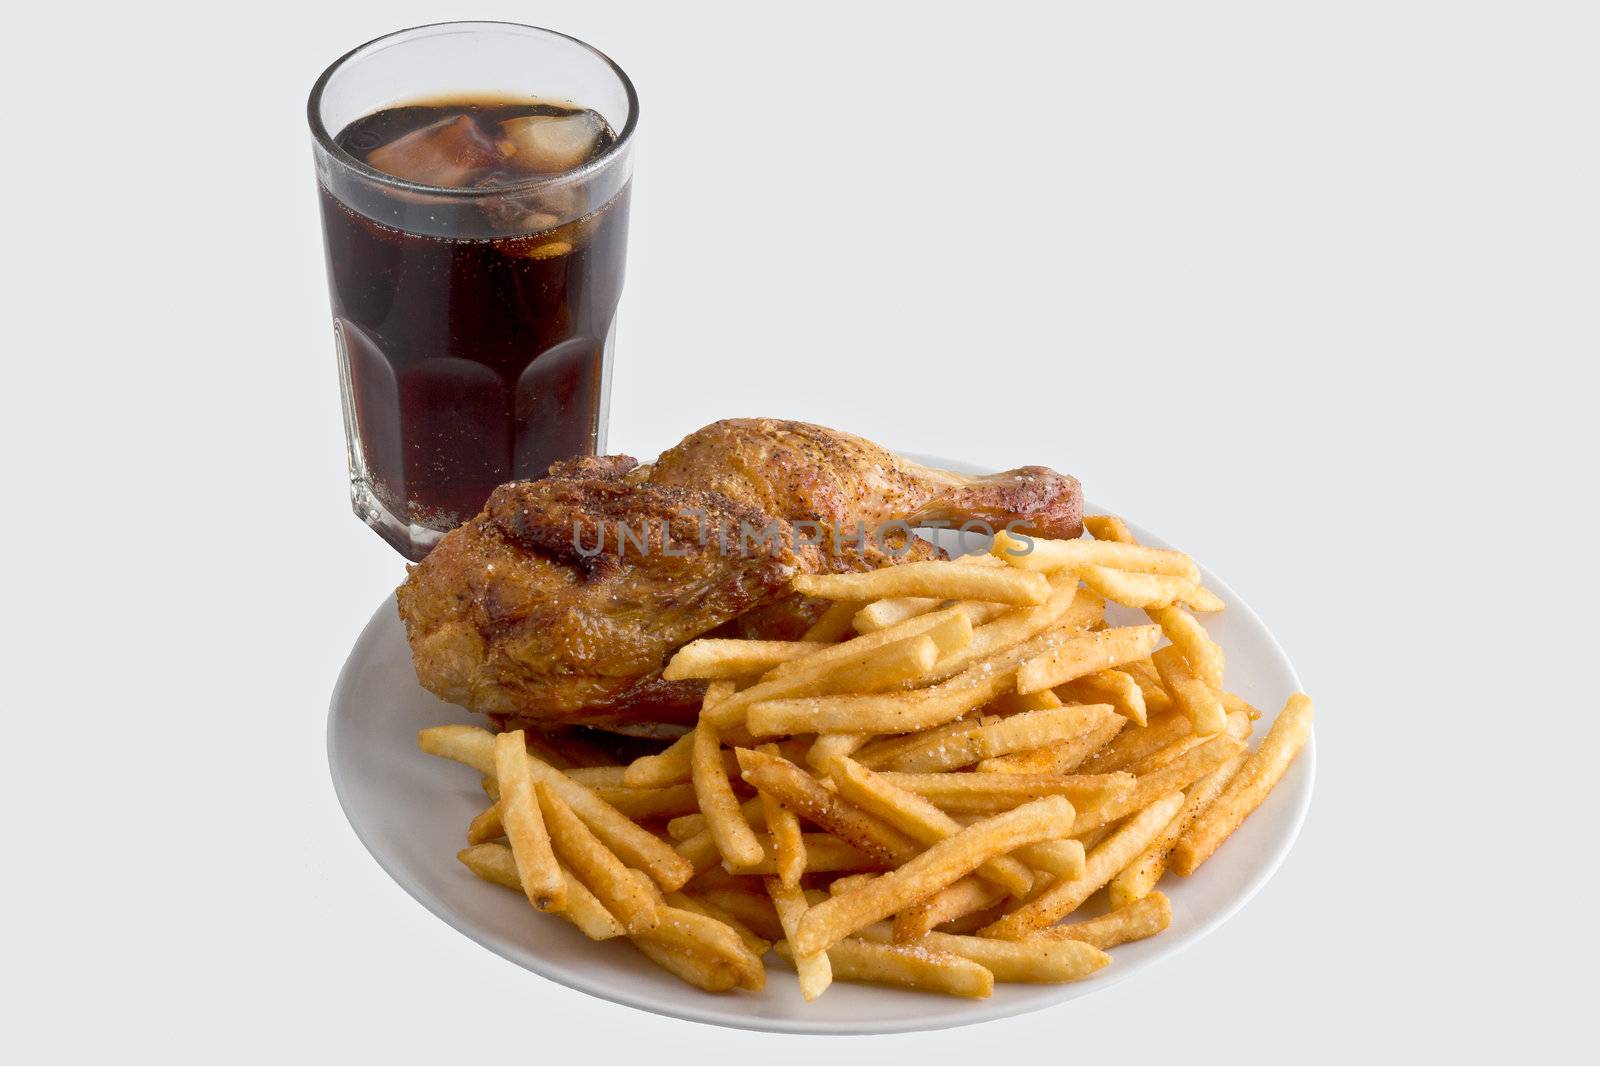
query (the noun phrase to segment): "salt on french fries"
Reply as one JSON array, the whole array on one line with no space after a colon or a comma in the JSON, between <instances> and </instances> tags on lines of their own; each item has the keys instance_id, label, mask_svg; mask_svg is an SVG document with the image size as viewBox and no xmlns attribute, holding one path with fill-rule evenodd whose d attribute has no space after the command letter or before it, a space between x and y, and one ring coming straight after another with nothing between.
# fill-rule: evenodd
<instances>
[{"instance_id":1,"label":"salt on french fries","mask_svg":"<svg viewBox=\"0 0 1600 1066\"><path fill-rule=\"evenodd\" d=\"M992 812L1008 810L1037 797L1049 795L1065 796L1076 806L1083 805L1093 809L1130 791L1138 782L1133 775L1121 772L1101 775L1045 775L934 773L904 773L880 770L880 775L890 784L923 797L947 812Z\"/></svg>"},{"instance_id":2,"label":"salt on french fries","mask_svg":"<svg viewBox=\"0 0 1600 1066\"><path fill-rule=\"evenodd\" d=\"M827 952L834 979L878 983L917 990L974 998L986 998L993 993L994 975L981 965L956 955L919 946L905 947L850 938L836 943ZM783 960L793 963L795 956L790 942L779 942L774 949Z\"/></svg>"},{"instance_id":3,"label":"salt on french fries","mask_svg":"<svg viewBox=\"0 0 1600 1066\"><path fill-rule=\"evenodd\" d=\"M963 566L932 561L906 563L882 569L850 574L798 575L790 584L795 592L839 600L866 600L896 597L925 597L1023 605L1042 604L1049 594L1049 584L1042 576L1021 571L975 566Z\"/></svg>"},{"instance_id":4,"label":"salt on french fries","mask_svg":"<svg viewBox=\"0 0 1600 1066\"><path fill-rule=\"evenodd\" d=\"M1239 826L1260 805L1282 777L1310 737L1314 711L1311 699L1302 692L1291 696L1260 744L1217 798L1180 837L1172 851L1171 864L1174 871L1183 876L1193 873Z\"/></svg>"},{"instance_id":5,"label":"salt on french fries","mask_svg":"<svg viewBox=\"0 0 1600 1066\"><path fill-rule=\"evenodd\" d=\"M845 757L838 757L830 766L829 773L840 795L903 832L919 844L931 845L959 832L964 828L948 815L921 797L898 788L878 775ZM980 876L1003 888L1019 899L1025 897L1033 885L1033 876L1021 862L1008 856L1002 856L985 862L976 872Z\"/></svg>"},{"instance_id":6,"label":"salt on french fries","mask_svg":"<svg viewBox=\"0 0 1600 1066\"><path fill-rule=\"evenodd\" d=\"M796 889L807 867L808 851L797 816L774 797L766 794L758 794L772 846L775 872L785 886ZM775 758L780 757L777 745L767 744L760 749L763 754Z\"/></svg>"},{"instance_id":7,"label":"salt on french fries","mask_svg":"<svg viewBox=\"0 0 1600 1066\"><path fill-rule=\"evenodd\" d=\"M1157 625L1112 628L1080 635L1060 642L1019 667L1016 677L1016 690L1025 693L1052 687L1150 655L1161 638L1161 630Z\"/></svg>"},{"instance_id":8,"label":"salt on french fries","mask_svg":"<svg viewBox=\"0 0 1600 1066\"><path fill-rule=\"evenodd\" d=\"M1093 754L1112 742L1129 722L1118 713L1107 711L1092 725L1081 734L1037 748L981 761L976 766L977 771L986 773L1061 774L1073 773Z\"/></svg>"},{"instance_id":9,"label":"salt on french fries","mask_svg":"<svg viewBox=\"0 0 1600 1066\"><path fill-rule=\"evenodd\" d=\"M782 925L785 937L792 939L809 908L805 895L797 885L786 884L775 878L764 878L764 884ZM820 952L793 958L799 979L800 990L804 999L810 1002L822 994L832 982L833 976L828 953Z\"/></svg>"},{"instance_id":10,"label":"salt on french fries","mask_svg":"<svg viewBox=\"0 0 1600 1066\"><path fill-rule=\"evenodd\" d=\"M1087 566L1101 566L1139 573L1172 575L1196 583L1200 581L1199 568L1190 557L1180 552L1112 541L1088 540L1048 540L1032 539L1031 545L1008 533L999 532L994 539L990 552L1012 566L1029 572L1046 572L1068 569L1078 570Z\"/></svg>"},{"instance_id":11,"label":"salt on french fries","mask_svg":"<svg viewBox=\"0 0 1600 1066\"><path fill-rule=\"evenodd\" d=\"M1244 750L1244 743L1231 736L1223 734L1210 738L1158 770L1136 778L1130 788L1080 808L1071 833L1076 836L1115 822L1147 807L1162 797L1190 786Z\"/></svg>"},{"instance_id":12,"label":"salt on french fries","mask_svg":"<svg viewBox=\"0 0 1600 1066\"><path fill-rule=\"evenodd\" d=\"M1106 950L1121 944L1152 936L1167 929L1171 921L1171 905L1167 897L1159 891L1152 891L1147 895L1098 917L1081 922L1056 925L1035 931L1028 937L1028 941L1051 940L1055 941L1076 940Z\"/></svg>"},{"instance_id":13,"label":"salt on french fries","mask_svg":"<svg viewBox=\"0 0 1600 1066\"><path fill-rule=\"evenodd\" d=\"M758 675L784 662L814 654L819 650L818 644L802 641L781 641L702 638L686 644L676 652L663 670L662 677L666 680L713 679L735 679Z\"/></svg>"},{"instance_id":14,"label":"salt on french fries","mask_svg":"<svg viewBox=\"0 0 1600 1066\"><path fill-rule=\"evenodd\" d=\"M558 795L548 782L540 782L536 787L538 801L555 851L565 867L573 871L577 878L632 935L655 928L659 920L653 895L613 853L603 845Z\"/></svg>"},{"instance_id":15,"label":"salt on french fries","mask_svg":"<svg viewBox=\"0 0 1600 1066\"><path fill-rule=\"evenodd\" d=\"M751 827L744 819L740 810L740 802L734 794L722 756L720 738L716 728L703 721L696 726L691 765L694 790L714 841L725 862L732 867L752 866L762 862L763 850Z\"/></svg>"},{"instance_id":16,"label":"salt on french fries","mask_svg":"<svg viewBox=\"0 0 1600 1066\"><path fill-rule=\"evenodd\" d=\"M567 893L566 906L558 914L572 923L592 940L603 940L625 935L625 929L595 896L568 870L563 869ZM456 856L470 871L480 878L521 893L523 889L511 849L502 844L481 844L464 849Z\"/></svg>"},{"instance_id":17,"label":"salt on french fries","mask_svg":"<svg viewBox=\"0 0 1600 1066\"><path fill-rule=\"evenodd\" d=\"M1107 703L1117 712L1143 728L1148 722L1148 709L1143 690L1131 674L1123 670L1104 670L1078 678L1054 690L1046 689L1065 701L1082 704Z\"/></svg>"},{"instance_id":18,"label":"salt on french fries","mask_svg":"<svg viewBox=\"0 0 1600 1066\"><path fill-rule=\"evenodd\" d=\"M834 980L870 980L961 995L988 996L995 981L1053 982L1081 979L1108 964L1106 949L1165 930L1173 908L1158 886L1167 869L1186 874L1212 854L1281 778L1310 734L1310 700L1294 696L1254 755L1243 745L1259 712L1223 685L1224 654L1190 612L1223 608L1185 554L1138 545L1120 519L1089 515L1090 540L1034 541L1032 554L1013 555L1019 542L1001 534L994 554L796 581L796 589L834 598L803 642L702 639L681 647L665 669L668 679L707 681L699 725L674 743L626 766L578 733L549 737L452 725L421 731L421 749L476 768L491 805L472 819L460 861L478 876L554 905L553 885L565 891L563 917L594 939L624 937L669 972L707 991L760 990L766 951L791 959L798 948L802 995L814 999ZM1106 915L1068 925L1051 925L1104 887L1112 909ZM1151 625L1105 628L1105 600L1145 611ZM757 792L741 802L734 775ZM529 812L545 833L545 859Z\"/></svg>"},{"instance_id":19,"label":"salt on french fries","mask_svg":"<svg viewBox=\"0 0 1600 1066\"><path fill-rule=\"evenodd\" d=\"M1014 983L1064 983L1084 978L1109 964L1112 958L1102 950L1078 939L1006 941L969 936L960 936L931 931L920 938L919 945L929 950L946 952L975 962L989 970L997 982ZM860 939L876 943L892 942L892 935L879 924L859 931Z\"/></svg>"},{"instance_id":20,"label":"salt on french fries","mask_svg":"<svg viewBox=\"0 0 1600 1066\"><path fill-rule=\"evenodd\" d=\"M1139 812L1088 853L1086 872L1079 878L1057 881L1040 894L981 931L981 935L1001 939L1021 939L1036 930L1054 923L1077 908L1145 849L1181 806L1184 794L1176 792L1166 796Z\"/></svg>"},{"instance_id":21,"label":"salt on french fries","mask_svg":"<svg viewBox=\"0 0 1600 1066\"><path fill-rule=\"evenodd\" d=\"M803 955L823 950L866 925L883 919L971 873L984 863L1024 845L1053 838L1068 819L1073 806L1062 796L1047 796L969 826L927 848L902 865L855 890L828 899L808 912L792 942L796 952Z\"/></svg>"},{"instance_id":22,"label":"salt on french fries","mask_svg":"<svg viewBox=\"0 0 1600 1066\"><path fill-rule=\"evenodd\" d=\"M494 738L494 757L497 782L501 792L500 818L516 863L519 881L530 903L538 909L559 911L565 908L567 892L566 881L558 865L535 792L535 786L522 729L500 734Z\"/></svg>"},{"instance_id":23,"label":"salt on french fries","mask_svg":"<svg viewBox=\"0 0 1600 1066\"><path fill-rule=\"evenodd\" d=\"M1184 802L1170 821L1144 851L1112 879L1107 888L1108 903L1113 908L1122 908L1150 894L1165 871L1169 854L1181 836L1200 814L1207 809L1242 766L1247 756L1242 751L1186 789Z\"/></svg>"}]
</instances>

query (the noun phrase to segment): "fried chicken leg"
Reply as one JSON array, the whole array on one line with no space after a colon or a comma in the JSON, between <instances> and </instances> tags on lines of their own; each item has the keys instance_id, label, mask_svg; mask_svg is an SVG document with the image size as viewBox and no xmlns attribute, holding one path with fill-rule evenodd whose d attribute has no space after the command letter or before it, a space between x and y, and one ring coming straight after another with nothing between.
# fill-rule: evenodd
<instances>
[{"instance_id":1,"label":"fried chicken leg","mask_svg":"<svg viewBox=\"0 0 1600 1066\"><path fill-rule=\"evenodd\" d=\"M871 568L937 551L916 538L884 546L853 534L893 523L982 521L997 529L1017 520L1044 536L1077 536L1081 526L1081 499L1076 480L1038 466L975 479L910 463L858 437L797 422L748 419L718 422L691 435L645 469L626 456L585 457L556 463L546 479L502 485L478 516L446 535L397 592L420 682L443 699L520 723L617 725L690 719L698 706L701 685L661 681L660 670L675 649L694 637L734 625L747 635L794 637L814 611L787 590L795 573ZM797 522L814 523L825 534L810 541Z\"/></svg>"}]
</instances>

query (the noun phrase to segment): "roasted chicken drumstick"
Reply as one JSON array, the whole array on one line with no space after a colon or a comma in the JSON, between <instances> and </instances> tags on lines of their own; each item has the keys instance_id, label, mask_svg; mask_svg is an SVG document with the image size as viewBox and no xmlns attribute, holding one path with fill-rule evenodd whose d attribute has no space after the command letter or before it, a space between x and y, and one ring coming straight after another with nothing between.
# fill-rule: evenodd
<instances>
[{"instance_id":1,"label":"roasted chicken drumstick","mask_svg":"<svg viewBox=\"0 0 1600 1066\"><path fill-rule=\"evenodd\" d=\"M721 421L694 433L644 469L627 456L587 457L557 463L545 479L501 485L477 517L446 535L397 591L420 682L443 699L523 725L614 725L691 720L702 692L699 683L663 682L659 673L672 652L688 640L721 629L749 636L796 637L815 611L787 588L796 573L865 569L937 552L924 542L857 536L897 521L910 525L977 520L998 529L1015 520L1044 536L1077 536L1081 527L1081 494L1075 479L1038 466L975 479L910 463L861 438L803 423L761 419Z\"/></svg>"}]
</instances>

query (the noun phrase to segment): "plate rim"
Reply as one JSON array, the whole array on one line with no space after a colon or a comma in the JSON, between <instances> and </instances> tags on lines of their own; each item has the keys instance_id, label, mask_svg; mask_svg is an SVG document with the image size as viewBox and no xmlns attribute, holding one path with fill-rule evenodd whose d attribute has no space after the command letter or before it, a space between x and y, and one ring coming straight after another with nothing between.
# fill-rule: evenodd
<instances>
[{"instance_id":1,"label":"plate rim","mask_svg":"<svg viewBox=\"0 0 1600 1066\"><path fill-rule=\"evenodd\" d=\"M1070 995L1076 983L1050 987L1061 992L1019 1002L991 1000L987 1008L954 1016L938 1012L896 1020L843 1022L757 1015L739 1016L715 1007L738 1001L709 995L704 1007L686 1001L683 1005L658 1003L570 972L557 975L503 949L429 889L402 874L368 836L353 814L341 775L335 726L340 705L350 685L357 654L370 641L384 617L396 609L392 591L364 624L336 678L330 698L325 742L330 776L341 811L360 844L398 887L447 925L499 957L546 980L601 1000L683 1021L748 1031L821 1036L885 1035L939 1030L981 1024L1044 1010L1095 994ZM1215 931L1251 902L1277 872L1300 837L1316 787L1315 727L1296 762L1304 764L1305 783L1301 800L1289 813L1288 831L1281 844L1234 897L1215 915L1188 930L1165 952L1132 969L1107 968L1094 977L1096 993L1171 960ZM1300 677L1278 639L1249 605L1202 563L1201 568L1208 584L1223 593L1265 635L1268 648L1282 663L1298 692L1304 690ZM973 464L909 453L897 453L915 461L961 471L974 471ZM1130 522L1139 534L1163 545L1167 542ZM1094 512L1086 500L1085 513Z\"/></svg>"}]
</instances>

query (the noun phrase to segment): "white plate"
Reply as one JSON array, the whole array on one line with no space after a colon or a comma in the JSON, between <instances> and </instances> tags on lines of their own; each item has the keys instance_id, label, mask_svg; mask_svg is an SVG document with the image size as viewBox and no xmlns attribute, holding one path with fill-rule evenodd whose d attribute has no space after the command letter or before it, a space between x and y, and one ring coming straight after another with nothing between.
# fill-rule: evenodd
<instances>
[{"instance_id":1,"label":"white plate","mask_svg":"<svg viewBox=\"0 0 1600 1066\"><path fill-rule=\"evenodd\" d=\"M434 914L483 946L543 977L607 1000L678 1018L745 1029L794 1033L861 1034L931 1030L1013 1016L1085 996L1169 957L1214 929L1246 903L1264 885L1292 845L1309 805L1316 763L1312 740L1272 795L1210 862L1187 880L1169 876L1160 886L1174 906L1171 929L1156 937L1114 948L1112 965L1087 980L1065 985L998 985L989 1000L968 1000L841 982L812 1004L804 1003L791 976L774 961L763 993L706 994L656 968L625 941L591 942L567 923L533 912L519 895L479 880L453 857L465 843L465 827L485 803L475 772L417 751L417 730L442 723L482 724L482 718L437 699L418 685L392 596L381 605L358 639L333 691L328 730L329 762L337 795L357 836L395 881ZM1206 584L1227 602L1224 613L1206 616L1206 626L1226 651L1229 686L1267 714L1257 725L1258 738L1299 683L1287 658L1259 619L1215 576L1206 571ZM1164 542L1134 526L1140 541L1158 545Z\"/></svg>"}]
</instances>

